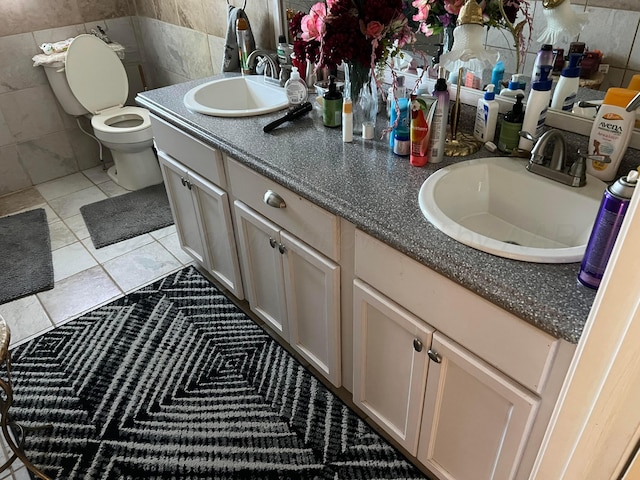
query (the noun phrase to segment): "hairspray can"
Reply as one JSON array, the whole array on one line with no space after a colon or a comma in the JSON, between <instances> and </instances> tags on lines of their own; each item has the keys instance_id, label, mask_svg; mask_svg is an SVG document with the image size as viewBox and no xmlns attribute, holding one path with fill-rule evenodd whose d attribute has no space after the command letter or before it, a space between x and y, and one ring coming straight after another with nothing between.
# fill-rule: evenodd
<instances>
[{"instance_id":1,"label":"hairspray can","mask_svg":"<svg viewBox=\"0 0 640 480\"><path fill-rule=\"evenodd\" d=\"M632 170L627 176L620 179L605 190L602 200L578 275L580 283L596 290L599 286L620 229L638 178L638 171Z\"/></svg>"}]
</instances>

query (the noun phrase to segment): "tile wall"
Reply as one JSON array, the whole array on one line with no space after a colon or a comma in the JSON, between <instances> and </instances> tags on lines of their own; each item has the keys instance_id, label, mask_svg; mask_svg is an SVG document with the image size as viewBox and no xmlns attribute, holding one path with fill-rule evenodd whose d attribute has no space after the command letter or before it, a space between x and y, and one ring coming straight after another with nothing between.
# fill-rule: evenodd
<instances>
[{"instance_id":1,"label":"tile wall","mask_svg":"<svg viewBox=\"0 0 640 480\"><path fill-rule=\"evenodd\" d=\"M54 97L42 69L32 67L31 57L39 52L40 43L60 40L86 32L100 23L112 39L125 45L125 63L130 81L130 100L145 86L155 88L219 73L227 27L226 10L226 0L35 0L28 1L0 0L0 148L0 196L85 169L99 164L97 143L79 130L75 119L62 111ZM590 21L577 40L584 41L590 49L601 49L605 54L604 62L610 64L610 72L603 86L624 85L633 74L640 73L640 39L636 40L640 16L640 0L572 0L574 10L588 13ZM246 8L258 46L273 50L275 34L272 22L272 2L267 0L247 0ZM510 62L514 65L513 54L506 48L508 44L500 32L492 31L487 35L487 46L501 50L509 71ZM534 40L544 24L541 1L532 1L535 7ZM530 72L539 44L533 40L523 71ZM243 5L245 0L229 0L232 5ZM89 127L87 119L81 119L84 129Z\"/></svg>"}]
</instances>

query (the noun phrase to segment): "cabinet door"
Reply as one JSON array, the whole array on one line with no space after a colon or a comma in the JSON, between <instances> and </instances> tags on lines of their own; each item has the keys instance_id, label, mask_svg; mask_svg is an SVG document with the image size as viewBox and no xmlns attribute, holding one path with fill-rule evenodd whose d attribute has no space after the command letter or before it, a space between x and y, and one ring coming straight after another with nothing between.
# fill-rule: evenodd
<instances>
[{"instance_id":1,"label":"cabinet door","mask_svg":"<svg viewBox=\"0 0 640 480\"><path fill-rule=\"evenodd\" d=\"M279 227L255 212L241 202L235 200L234 205L236 215L239 245L246 290L246 296L253 311L284 339L288 342L288 325L286 319L286 309L281 255L278 247L280 246Z\"/></svg>"},{"instance_id":2,"label":"cabinet door","mask_svg":"<svg viewBox=\"0 0 640 480\"><path fill-rule=\"evenodd\" d=\"M415 455L417 450L420 420L422 412L429 362L427 354L434 331L421 320L388 299L366 284L357 279L354 282L354 402L411 454Z\"/></svg>"},{"instance_id":3,"label":"cabinet door","mask_svg":"<svg viewBox=\"0 0 640 480\"><path fill-rule=\"evenodd\" d=\"M443 479L461 480L510 479L514 477L540 401L537 397L437 331L434 335L430 354L432 358L428 380L420 436L418 458L424 465Z\"/></svg>"},{"instance_id":4,"label":"cabinet door","mask_svg":"<svg viewBox=\"0 0 640 480\"><path fill-rule=\"evenodd\" d=\"M285 231L281 231L281 239L284 247L283 258L284 275L289 331L289 344L336 386L341 386L340 301L340 267L335 263L292 235Z\"/></svg>"},{"instance_id":5,"label":"cabinet door","mask_svg":"<svg viewBox=\"0 0 640 480\"><path fill-rule=\"evenodd\" d=\"M202 177L193 172L189 172L189 178L192 194L195 200L197 217L202 230L204 243L206 250L208 262L206 268L239 299L244 299L236 247L232 224L228 197L227 193Z\"/></svg>"},{"instance_id":6,"label":"cabinet door","mask_svg":"<svg viewBox=\"0 0 640 480\"><path fill-rule=\"evenodd\" d=\"M202 238L191 191L187 186L188 172L182 165L159 150L158 155L161 168L180 244L184 251L201 264L206 266L208 262Z\"/></svg>"}]
</instances>

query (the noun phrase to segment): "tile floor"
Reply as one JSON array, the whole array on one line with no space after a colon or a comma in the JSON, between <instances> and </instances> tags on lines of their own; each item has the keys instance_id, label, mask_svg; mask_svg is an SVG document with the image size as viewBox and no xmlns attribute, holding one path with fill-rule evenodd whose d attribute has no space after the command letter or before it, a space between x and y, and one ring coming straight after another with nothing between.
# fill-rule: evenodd
<instances>
[{"instance_id":1,"label":"tile floor","mask_svg":"<svg viewBox=\"0 0 640 480\"><path fill-rule=\"evenodd\" d=\"M89 234L79 210L81 206L128 192L111 180L101 165L12 194L0 197L0 217L36 208L45 208L49 222L54 273L54 289L0 305L0 313L11 329L11 348L30 340L122 295L133 291L192 263L192 259L180 249L175 226L168 227L97 250L93 247ZM17 461L12 468L0 474L0 479L29 480L29 474ZM6 447L0 444L0 464L6 454Z\"/></svg>"}]
</instances>

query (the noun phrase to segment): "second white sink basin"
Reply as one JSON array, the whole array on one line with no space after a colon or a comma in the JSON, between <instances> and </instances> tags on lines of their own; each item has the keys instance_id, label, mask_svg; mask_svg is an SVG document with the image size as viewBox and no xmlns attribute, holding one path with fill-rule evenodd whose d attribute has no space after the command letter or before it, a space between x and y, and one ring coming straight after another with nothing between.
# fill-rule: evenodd
<instances>
[{"instance_id":1,"label":"second white sink basin","mask_svg":"<svg viewBox=\"0 0 640 480\"><path fill-rule=\"evenodd\" d=\"M193 111L207 115L225 117L244 117L264 114L283 109L289 105L284 89L264 82L264 77L256 75L218 79L195 87L186 93L183 100L186 107Z\"/></svg>"},{"instance_id":2,"label":"second white sink basin","mask_svg":"<svg viewBox=\"0 0 640 480\"><path fill-rule=\"evenodd\" d=\"M423 184L419 193L420 208L427 219L445 234L466 245L499 256L519 260L542 263L568 263L581 261L586 247L606 184L593 176L587 175L587 185L583 187L570 187L529 172L525 168L527 161L504 157L493 157L482 159L464 161L444 168L431 175Z\"/></svg>"}]
</instances>

